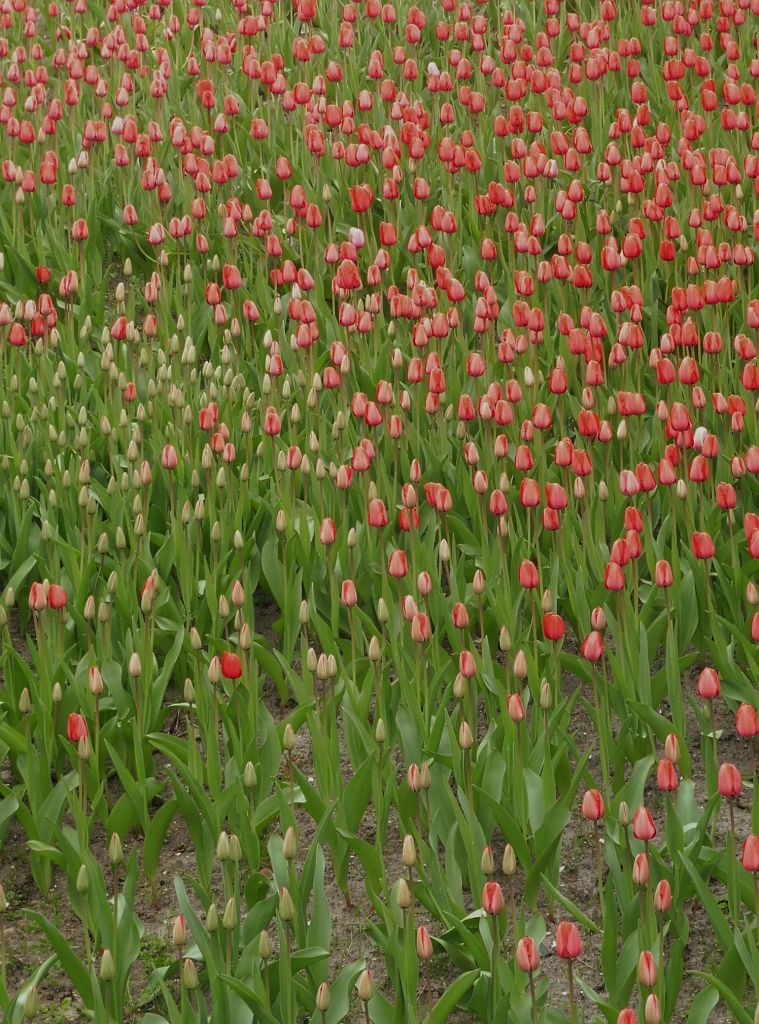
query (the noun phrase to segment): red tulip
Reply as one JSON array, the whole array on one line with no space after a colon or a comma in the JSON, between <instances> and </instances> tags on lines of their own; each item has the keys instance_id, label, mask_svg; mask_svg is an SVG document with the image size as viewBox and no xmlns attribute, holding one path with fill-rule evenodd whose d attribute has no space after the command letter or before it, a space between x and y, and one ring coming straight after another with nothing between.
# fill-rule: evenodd
<instances>
[{"instance_id":1,"label":"red tulip","mask_svg":"<svg viewBox=\"0 0 759 1024\"><path fill-rule=\"evenodd\" d=\"M759 872L759 835L752 834L744 842L742 857L742 863L745 870L756 873Z\"/></svg>"},{"instance_id":2,"label":"red tulip","mask_svg":"<svg viewBox=\"0 0 759 1024\"><path fill-rule=\"evenodd\" d=\"M88 727L85 719L80 713L72 713L68 715L67 724L67 736L68 740L74 743L78 743L83 738L88 736Z\"/></svg>"},{"instance_id":3,"label":"red tulip","mask_svg":"<svg viewBox=\"0 0 759 1024\"><path fill-rule=\"evenodd\" d=\"M558 956L564 959L575 959L582 955L583 948L581 938L575 922L563 921L558 924L556 935L556 952Z\"/></svg>"},{"instance_id":4,"label":"red tulip","mask_svg":"<svg viewBox=\"0 0 759 1024\"><path fill-rule=\"evenodd\" d=\"M633 818L633 834L636 839L644 841L650 841L656 836L657 832L653 818L649 811L643 805L635 811Z\"/></svg>"},{"instance_id":5,"label":"red tulip","mask_svg":"<svg viewBox=\"0 0 759 1024\"><path fill-rule=\"evenodd\" d=\"M330 517L326 517L322 520L319 537L320 542L326 546L330 546L336 541L336 527L334 522Z\"/></svg>"},{"instance_id":6,"label":"red tulip","mask_svg":"<svg viewBox=\"0 0 759 1024\"><path fill-rule=\"evenodd\" d=\"M240 678L242 674L242 665L239 656L231 652L224 652L221 657L220 661L222 674L224 678L232 680Z\"/></svg>"},{"instance_id":7,"label":"red tulip","mask_svg":"<svg viewBox=\"0 0 759 1024\"><path fill-rule=\"evenodd\" d=\"M652 988L657 984L658 972L656 962L652 953L648 950L644 950L640 953L638 965L638 979L641 987Z\"/></svg>"},{"instance_id":8,"label":"red tulip","mask_svg":"<svg viewBox=\"0 0 759 1024\"><path fill-rule=\"evenodd\" d=\"M657 913L667 913L671 909L672 903L672 895L670 883L666 879L662 879L657 886L654 895L654 908Z\"/></svg>"},{"instance_id":9,"label":"red tulip","mask_svg":"<svg viewBox=\"0 0 759 1024\"><path fill-rule=\"evenodd\" d=\"M695 557L702 560L707 560L715 556L715 545L710 535L705 532L694 531L691 538L691 545L692 551Z\"/></svg>"},{"instance_id":10,"label":"red tulip","mask_svg":"<svg viewBox=\"0 0 759 1024\"><path fill-rule=\"evenodd\" d=\"M591 662L598 662L603 656L604 650L603 639L600 632L594 629L582 642L580 648L581 655L587 660Z\"/></svg>"},{"instance_id":11,"label":"red tulip","mask_svg":"<svg viewBox=\"0 0 759 1024\"><path fill-rule=\"evenodd\" d=\"M709 700L714 700L720 696L720 682L719 677L715 669L708 667L703 669L698 678L697 689L699 695L702 699Z\"/></svg>"},{"instance_id":12,"label":"red tulip","mask_svg":"<svg viewBox=\"0 0 759 1024\"><path fill-rule=\"evenodd\" d=\"M537 568L533 562L529 560L523 560L519 566L518 575L520 585L525 589L533 589L539 586L539 578Z\"/></svg>"},{"instance_id":13,"label":"red tulip","mask_svg":"<svg viewBox=\"0 0 759 1024\"><path fill-rule=\"evenodd\" d=\"M668 588L673 585L674 580L672 568L667 560L660 560L656 562L655 571L655 583L657 587L664 588Z\"/></svg>"},{"instance_id":14,"label":"red tulip","mask_svg":"<svg viewBox=\"0 0 759 1024\"><path fill-rule=\"evenodd\" d=\"M600 792L596 789L590 789L585 792L583 799L581 808L583 816L586 820L596 822L604 818L605 810L604 801Z\"/></svg>"},{"instance_id":15,"label":"red tulip","mask_svg":"<svg viewBox=\"0 0 759 1024\"><path fill-rule=\"evenodd\" d=\"M400 549L395 549L391 554L388 563L388 572L391 577L398 579L406 577L408 570L407 558L405 552Z\"/></svg>"},{"instance_id":16,"label":"red tulip","mask_svg":"<svg viewBox=\"0 0 759 1024\"><path fill-rule=\"evenodd\" d=\"M670 759L665 757L660 759L657 771L657 784L660 790L667 792L673 792L678 788L679 782L675 766Z\"/></svg>"},{"instance_id":17,"label":"red tulip","mask_svg":"<svg viewBox=\"0 0 759 1024\"><path fill-rule=\"evenodd\" d=\"M543 631L545 638L553 642L557 642L563 638L565 629L563 617L555 613L546 613L543 618Z\"/></svg>"},{"instance_id":18,"label":"red tulip","mask_svg":"<svg viewBox=\"0 0 759 1024\"><path fill-rule=\"evenodd\" d=\"M67 595L65 590L62 586L55 584L51 584L48 589L47 598L48 607L55 610L64 608L67 604Z\"/></svg>"},{"instance_id":19,"label":"red tulip","mask_svg":"<svg viewBox=\"0 0 759 1024\"><path fill-rule=\"evenodd\" d=\"M756 736L759 732L759 718L755 709L750 705L746 703L742 703L736 710L736 731L743 739L750 739Z\"/></svg>"},{"instance_id":20,"label":"red tulip","mask_svg":"<svg viewBox=\"0 0 759 1024\"><path fill-rule=\"evenodd\" d=\"M718 791L723 798L734 799L740 794L742 786L741 776L739 771L735 765L730 763L724 763L720 765L718 773Z\"/></svg>"},{"instance_id":21,"label":"red tulip","mask_svg":"<svg viewBox=\"0 0 759 1024\"><path fill-rule=\"evenodd\" d=\"M535 941L530 936L525 936L519 940L516 953L516 961L519 969L526 973L531 973L538 969L540 962L540 958Z\"/></svg>"},{"instance_id":22,"label":"red tulip","mask_svg":"<svg viewBox=\"0 0 759 1024\"><path fill-rule=\"evenodd\" d=\"M504 897L502 888L497 882L489 881L484 886L482 898L482 905L485 913L492 916L496 916L500 914L504 907Z\"/></svg>"}]
</instances>

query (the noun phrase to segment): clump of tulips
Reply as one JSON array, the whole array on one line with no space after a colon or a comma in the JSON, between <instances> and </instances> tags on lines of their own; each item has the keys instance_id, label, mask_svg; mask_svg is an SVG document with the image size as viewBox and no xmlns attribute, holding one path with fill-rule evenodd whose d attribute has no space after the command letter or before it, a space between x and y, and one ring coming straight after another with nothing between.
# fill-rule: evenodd
<instances>
[{"instance_id":1,"label":"clump of tulips","mask_svg":"<svg viewBox=\"0 0 759 1024\"><path fill-rule=\"evenodd\" d=\"M759 811L757 784L759 596L759 310L754 271L759 231L758 0L506 4L236 0L230 6L16 1L3 7L0 40L0 596L0 1016L12 1024L44 1015L65 994L82 1020L197 1021L439 1024L456 1014L487 1022L754 1020L759 949Z\"/></svg>"}]
</instances>

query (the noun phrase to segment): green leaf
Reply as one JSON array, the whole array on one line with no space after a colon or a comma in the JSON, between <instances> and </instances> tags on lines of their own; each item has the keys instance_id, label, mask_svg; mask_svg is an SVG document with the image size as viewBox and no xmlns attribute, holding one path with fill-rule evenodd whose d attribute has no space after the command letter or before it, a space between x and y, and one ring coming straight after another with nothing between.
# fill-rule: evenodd
<instances>
[{"instance_id":1,"label":"green leaf","mask_svg":"<svg viewBox=\"0 0 759 1024\"><path fill-rule=\"evenodd\" d=\"M168 829L179 807L178 801L174 798L161 806L152 819L145 835L143 847L143 868L148 879L153 879L157 871L164 843Z\"/></svg>"},{"instance_id":2,"label":"green leaf","mask_svg":"<svg viewBox=\"0 0 759 1024\"><path fill-rule=\"evenodd\" d=\"M446 990L424 1019L423 1024L445 1024L452 1012L480 976L480 970L473 970L459 976Z\"/></svg>"},{"instance_id":3,"label":"green leaf","mask_svg":"<svg viewBox=\"0 0 759 1024\"><path fill-rule=\"evenodd\" d=\"M26 910L26 916L36 924L45 934L65 974L86 1005L90 1005L92 1000L92 982L90 973L76 955L70 943L56 927L42 915L34 911Z\"/></svg>"},{"instance_id":4,"label":"green leaf","mask_svg":"<svg viewBox=\"0 0 759 1024\"><path fill-rule=\"evenodd\" d=\"M734 1017L737 1024L753 1024L753 1014L750 1014L742 1005L732 989L715 975L704 972L696 971L690 971L689 974L702 978L710 985L717 989Z\"/></svg>"}]
</instances>

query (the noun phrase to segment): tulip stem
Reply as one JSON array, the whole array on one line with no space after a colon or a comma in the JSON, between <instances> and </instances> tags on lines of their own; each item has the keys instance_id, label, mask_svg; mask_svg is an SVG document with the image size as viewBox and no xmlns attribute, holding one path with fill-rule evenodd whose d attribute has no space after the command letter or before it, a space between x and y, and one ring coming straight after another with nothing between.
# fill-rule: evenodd
<instances>
[{"instance_id":1,"label":"tulip stem","mask_svg":"<svg viewBox=\"0 0 759 1024\"><path fill-rule=\"evenodd\" d=\"M7 991L7 964L4 915L0 911L0 980L3 990ZM86 925L85 926L85 934L88 962L90 958L89 953L89 943Z\"/></svg>"},{"instance_id":2,"label":"tulip stem","mask_svg":"<svg viewBox=\"0 0 759 1024\"><path fill-rule=\"evenodd\" d=\"M491 1011L491 1020L495 1020L498 992L498 971L499 949L500 944L499 933L498 914L491 914L492 938L491 961L491 998L492 1002Z\"/></svg>"},{"instance_id":3,"label":"tulip stem","mask_svg":"<svg viewBox=\"0 0 759 1024\"><path fill-rule=\"evenodd\" d=\"M603 921L604 895L603 874L603 869L601 849L601 843L599 835L598 822L594 820L593 825L593 830L597 872L597 879L599 902L599 913L601 921Z\"/></svg>"},{"instance_id":4,"label":"tulip stem","mask_svg":"<svg viewBox=\"0 0 759 1024\"><path fill-rule=\"evenodd\" d=\"M533 971L529 971L529 981L531 1001L531 1016L532 1024L537 1024L537 1009L535 988L534 975Z\"/></svg>"},{"instance_id":5,"label":"tulip stem","mask_svg":"<svg viewBox=\"0 0 759 1024\"><path fill-rule=\"evenodd\" d=\"M733 930L737 929L741 902L740 898L736 854L736 838L733 799L729 798L728 804L730 823L730 828L727 840L727 845L729 889L732 885L733 893L733 900L729 899L728 904L732 903L732 918Z\"/></svg>"},{"instance_id":6,"label":"tulip stem","mask_svg":"<svg viewBox=\"0 0 759 1024\"><path fill-rule=\"evenodd\" d=\"M568 968L568 986L569 1008L569 1013L570 1021L574 1024L576 1018L575 1001L574 982L572 960L571 958L567 960Z\"/></svg>"},{"instance_id":7,"label":"tulip stem","mask_svg":"<svg viewBox=\"0 0 759 1024\"><path fill-rule=\"evenodd\" d=\"M118 866L114 864L112 869L113 887L113 933L112 950L114 961L117 964L118 956L118 902L119 898L118 881Z\"/></svg>"},{"instance_id":8,"label":"tulip stem","mask_svg":"<svg viewBox=\"0 0 759 1024\"><path fill-rule=\"evenodd\" d=\"M606 747L605 715L602 721L602 714L598 691L598 687L596 667L594 662L591 669L592 675L592 688L595 707L601 766L604 793L604 797L607 802L610 800L610 783L609 774L608 755Z\"/></svg>"}]
</instances>

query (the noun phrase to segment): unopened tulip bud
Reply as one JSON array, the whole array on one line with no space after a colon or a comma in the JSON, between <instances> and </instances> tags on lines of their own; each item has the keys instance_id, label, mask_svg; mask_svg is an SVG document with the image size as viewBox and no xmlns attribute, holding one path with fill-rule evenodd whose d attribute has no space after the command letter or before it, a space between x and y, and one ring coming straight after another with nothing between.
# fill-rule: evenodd
<instances>
[{"instance_id":1,"label":"unopened tulip bud","mask_svg":"<svg viewBox=\"0 0 759 1024\"><path fill-rule=\"evenodd\" d=\"M486 846L483 851L481 859L481 870L484 875L489 876L495 874L495 866L492 848L490 846Z\"/></svg>"},{"instance_id":2,"label":"unopened tulip bud","mask_svg":"<svg viewBox=\"0 0 759 1024\"><path fill-rule=\"evenodd\" d=\"M99 975L100 979L105 982L112 982L115 976L115 963L110 949L104 949L101 960Z\"/></svg>"},{"instance_id":3,"label":"unopened tulip bud","mask_svg":"<svg viewBox=\"0 0 759 1024\"><path fill-rule=\"evenodd\" d=\"M650 876L650 871L648 859L645 853L637 854L633 864L632 875L633 883L637 886L642 887L648 884Z\"/></svg>"},{"instance_id":4,"label":"unopened tulip bud","mask_svg":"<svg viewBox=\"0 0 759 1024\"><path fill-rule=\"evenodd\" d=\"M651 993L646 1000L644 1012L644 1018L645 1024L661 1024L662 1020L662 1011L660 1002L655 993Z\"/></svg>"},{"instance_id":5,"label":"unopened tulip bud","mask_svg":"<svg viewBox=\"0 0 759 1024\"><path fill-rule=\"evenodd\" d=\"M330 1004L330 994L328 984L325 982L321 982L317 991L315 1002L315 1007L320 1013L324 1014L328 1011Z\"/></svg>"},{"instance_id":6,"label":"unopened tulip bud","mask_svg":"<svg viewBox=\"0 0 759 1024\"><path fill-rule=\"evenodd\" d=\"M417 861L417 852L413 835L408 834L404 837L402 849L402 860L403 864L406 868L410 868L416 865Z\"/></svg>"},{"instance_id":7,"label":"unopened tulip bud","mask_svg":"<svg viewBox=\"0 0 759 1024\"><path fill-rule=\"evenodd\" d=\"M470 726L466 720L462 720L459 731L459 744L462 750L471 750L474 742Z\"/></svg>"},{"instance_id":8,"label":"unopened tulip bud","mask_svg":"<svg viewBox=\"0 0 759 1024\"><path fill-rule=\"evenodd\" d=\"M461 700L467 695L467 681L460 671L454 679L453 692L454 699Z\"/></svg>"},{"instance_id":9,"label":"unopened tulip bud","mask_svg":"<svg viewBox=\"0 0 759 1024\"><path fill-rule=\"evenodd\" d=\"M237 903L234 897L228 899L222 918L222 926L226 931L230 931L236 927L239 919L238 914Z\"/></svg>"},{"instance_id":10,"label":"unopened tulip bud","mask_svg":"<svg viewBox=\"0 0 759 1024\"><path fill-rule=\"evenodd\" d=\"M63 696L61 684L58 682L56 682L53 687L51 698L53 704L60 704L62 700Z\"/></svg>"},{"instance_id":11,"label":"unopened tulip bud","mask_svg":"<svg viewBox=\"0 0 759 1024\"><path fill-rule=\"evenodd\" d=\"M371 1000L374 993L374 986L371 972L367 967L361 974L357 986L357 994L362 1002L367 1003Z\"/></svg>"},{"instance_id":12,"label":"unopened tulip bud","mask_svg":"<svg viewBox=\"0 0 759 1024\"><path fill-rule=\"evenodd\" d=\"M267 931L263 930L260 934L258 952L262 960L267 961L271 958L272 950L271 940Z\"/></svg>"},{"instance_id":13,"label":"unopened tulip bud","mask_svg":"<svg viewBox=\"0 0 759 1024\"><path fill-rule=\"evenodd\" d=\"M280 918L286 922L292 921L295 915L295 910L291 894L287 888L281 888L279 895L279 910Z\"/></svg>"},{"instance_id":14,"label":"unopened tulip bud","mask_svg":"<svg viewBox=\"0 0 759 1024\"><path fill-rule=\"evenodd\" d=\"M411 905L412 901L411 890L405 878L401 877L396 884L396 900L398 907L402 910L408 909Z\"/></svg>"},{"instance_id":15,"label":"unopened tulip bud","mask_svg":"<svg viewBox=\"0 0 759 1024\"><path fill-rule=\"evenodd\" d=\"M645 950L640 953L638 965L638 980L641 987L652 988L656 985L658 974L656 963L653 955L649 950Z\"/></svg>"},{"instance_id":16,"label":"unopened tulip bud","mask_svg":"<svg viewBox=\"0 0 759 1024\"><path fill-rule=\"evenodd\" d=\"M104 688L101 672L96 665L89 668L89 687L90 691L93 696L98 696L102 695Z\"/></svg>"},{"instance_id":17,"label":"unopened tulip bud","mask_svg":"<svg viewBox=\"0 0 759 1024\"><path fill-rule=\"evenodd\" d=\"M383 719L379 718L377 721L375 728L375 740L380 746L386 742L386 728Z\"/></svg>"},{"instance_id":18,"label":"unopened tulip bud","mask_svg":"<svg viewBox=\"0 0 759 1024\"><path fill-rule=\"evenodd\" d=\"M218 860L223 863L230 859L229 835L223 830L218 837L216 848L216 855Z\"/></svg>"},{"instance_id":19,"label":"unopened tulip bud","mask_svg":"<svg viewBox=\"0 0 759 1024\"><path fill-rule=\"evenodd\" d=\"M286 860L294 860L297 853L297 839L294 827L290 825L286 831L283 843L283 855Z\"/></svg>"},{"instance_id":20,"label":"unopened tulip bud","mask_svg":"<svg viewBox=\"0 0 759 1024\"><path fill-rule=\"evenodd\" d=\"M657 913L667 913L671 909L672 903L672 895L670 883L666 879L662 879L657 886L654 895L654 908Z\"/></svg>"},{"instance_id":21,"label":"unopened tulip bud","mask_svg":"<svg viewBox=\"0 0 759 1024\"><path fill-rule=\"evenodd\" d=\"M206 913L206 930L210 933L215 933L218 929L218 912L215 903L212 903L209 907Z\"/></svg>"},{"instance_id":22,"label":"unopened tulip bud","mask_svg":"<svg viewBox=\"0 0 759 1024\"><path fill-rule=\"evenodd\" d=\"M283 735L283 750L291 754L295 746L295 734L292 725L288 722L285 727Z\"/></svg>"},{"instance_id":23,"label":"unopened tulip bud","mask_svg":"<svg viewBox=\"0 0 759 1024\"><path fill-rule=\"evenodd\" d=\"M77 892L81 895L83 895L89 891L89 872L86 865L82 864L77 874L76 885Z\"/></svg>"},{"instance_id":24,"label":"unopened tulip bud","mask_svg":"<svg viewBox=\"0 0 759 1024\"><path fill-rule=\"evenodd\" d=\"M199 980L196 966L194 961L190 958L184 958L182 965L182 971L181 978L184 988L190 991L196 990L199 986Z\"/></svg>"},{"instance_id":25,"label":"unopened tulip bud","mask_svg":"<svg viewBox=\"0 0 759 1024\"><path fill-rule=\"evenodd\" d=\"M183 915L178 915L174 921L172 931L172 945L179 947L184 947L187 942L187 929L185 919Z\"/></svg>"},{"instance_id":26,"label":"unopened tulip bud","mask_svg":"<svg viewBox=\"0 0 759 1024\"><path fill-rule=\"evenodd\" d=\"M118 833L114 832L111 837L109 844L108 855L111 868L114 869L123 863L123 847Z\"/></svg>"},{"instance_id":27,"label":"unopened tulip bud","mask_svg":"<svg viewBox=\"0 0 759 1024\"><path fill-rule=\"evenodd\" d=\"M257 781L257 777L255 768L252 762L248 761L244 766L243 777L243 781L245 788L250 790L256 787Z\"/></svg>"},{"instance_id":28,"label":"unopened tulip bud","mask_svg":"<svg viewBox=\"0 0 759 1024\"><path fill-rule=\"evenodd\" d=\"M666 737L664 749L664 756L674 764L678 764L680 759L680 748L678 738L675 734L671 733Z\"/></svg>"},{"instance_id":29,"label":"unopened tulip bud","mask_svg":"<svg viewBox=\"0 0 759 1024\"><path fill-rule=\"evenodd\" d=\"M141 662L139 654L137 652L133 652L129 659L128 668L128 673L131 678L138 678L141 674Z\"/></svg>"},{"instance_id":30,"label":"unopened tulip bud","mask_svg":"<svg viewBox=\"0 0 759 1024\"><path fill-rule=\"evenodd\" d=\"M516 872L516 868L517 866L515 853L511 844L507 844L504 850L502 861L502 869L504 874L509 877L513 876Z\"/></svg>"},{"instance_id":31,"label":"unopened tulip bud","mask_svg":"<svg viewBox=\"0 0 759 1024\"><path fill-rule=\"evenodd\" d=\"M234 864L239 864L243 856L241 843L239 837L233 832L229 837L229 859Z\"/></svg>"},{"instance_id":32,"label":"unopened tulip bud","mask_svg":"<svg viewBox=\"0 0 759 1024\"><path fill-rule=\"evenodd\" d=\"M524 679L527 675L527 662L525 654L523 650L519 650L514 659L513 671L516 678L519 679Z\"/></svg>"},{"instance_id":33,"label":"unopened tulip bud","mask_svg":"<svg viewBox=\"0 0 759 1024\"><path fill-rule=\"evenodd\" d=\"M628 827L630 823L630 815L628 805L623 799L619 804L618 815L619 824L624 828Z\"/></svg>"},{"instance_id":34,"label":"unopened tulip bud","mask_svg":"<svg viewBox=\"0 0 759 1024\"><path fill-rule=\"evenodd\" d=\"M420 926L417 931L416 944L417 954L420 960L426 960L431 958L434 952L431 938L427 929L425 926Z\"/></svg>"},{"instance_id":35,"label":"unopened tulip bud","mask_svg":"<svg viewBox=\"0 0 759 1024\"><path fill-rule=\"evenodd\" d=\"M420 770L420 785L422 790L429 790L432 785L431 773L429 763L426 761L422 763Z\"/></svg>"}]
</instances>

